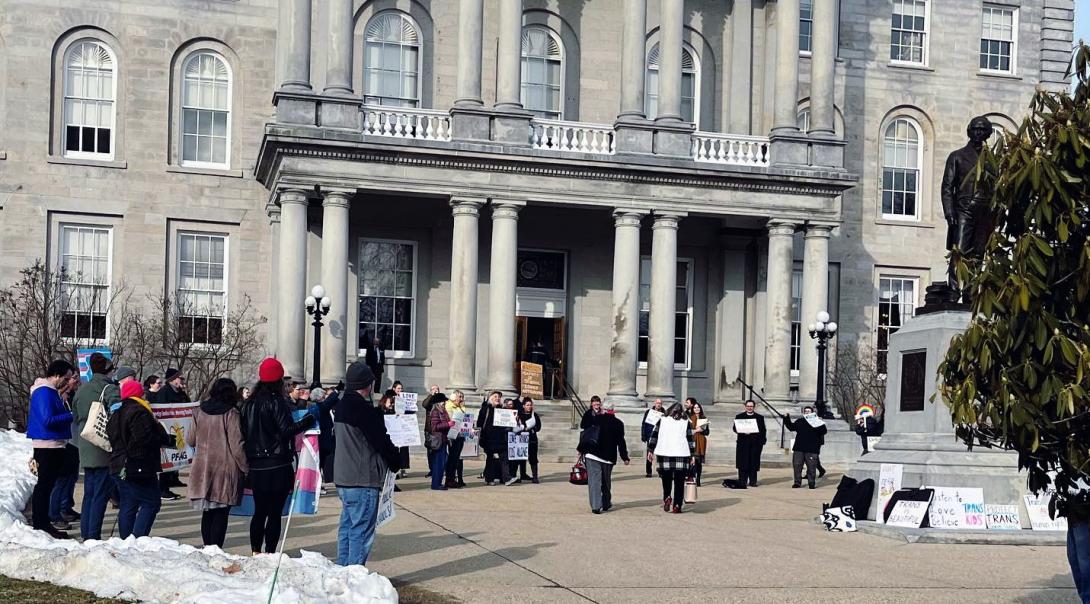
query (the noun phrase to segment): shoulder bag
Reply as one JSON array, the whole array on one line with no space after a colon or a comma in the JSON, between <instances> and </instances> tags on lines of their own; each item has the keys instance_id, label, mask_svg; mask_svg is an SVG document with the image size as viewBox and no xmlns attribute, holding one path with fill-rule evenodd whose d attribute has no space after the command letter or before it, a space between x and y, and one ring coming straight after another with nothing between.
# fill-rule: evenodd
<instances>
[{"instance_id":1,"label":"shoulder bag","mask_svg":"<svg viewBox=\"0 0 1090 604\"><path fill-rule=\"evenodd\" d=\"M105 388L110 386L107 385L100 394L99 400L92 402L89 411L88 417L84 427L79 436L94 446L111 453L112 449L106 429L109 417L108 410L106 406L103 402Z\"/></svg>"}]
</instances>

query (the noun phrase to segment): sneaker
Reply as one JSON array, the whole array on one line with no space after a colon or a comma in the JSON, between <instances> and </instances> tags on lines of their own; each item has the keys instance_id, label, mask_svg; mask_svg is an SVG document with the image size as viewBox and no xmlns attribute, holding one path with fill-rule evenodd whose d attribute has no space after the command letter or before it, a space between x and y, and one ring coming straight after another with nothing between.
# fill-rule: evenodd
<instances>
[{"instance_id":1,"label":"sneaker","mask_svg":"<svg viewBox=\"0 0 1090 604\"><path fill-rule=\"evenodd\" d=\"M61 531L66 531L71 529L71 525L67 522L63 520L55 520L50 523L52 527L56 530Z\"/></svg>"},{"instance_id":2,"label":"sneaker","mask_svg":"<svg viewBox=\"0 0 1090 604\"><path fill-rule=\"evenodd\" d=\"M600 514L602 510L598 509L593 509L591 510L593 514Z\"/></svg>"},{"instance_id":3,"label":"sneaker","mask_svg":"<svg viewBox=\"0 0 1090 604\"><path fill-rule=\"evenodd\" d=\"M796 488L801 488L801 484L799 483L793 483L791 488L795 489Z\"/></svg>"},{"instance_id":4,"label":"sneaker","mask_svg":"<svg viewBox=\"0 0 1090 604\"><path fill-rule=\"evenodd\" d=\"M672 504L672 497L666 497L663 503L663 507L664 511L669 512L671 508Z\"/></svg>"},{"instance_id":5,"label":"sneaker","mask_svg":"<svg viewBox=\"0 0 1090 604\"><path fill-rule=\"evenodd\" d=\"M513 477L506 481L505 486L511 486L519 482L521 482L517 477Z\"/></svg>"},{"instance_id":6,"label":"sneaker","mask_svg":"<svg viewBox=\"0 0 1090 604\"><path fill-rule=\"evenodd\" d=\"M605 505L601 508L602 512L607 512L612 508L612 504L608 504L606 505Z\"/></svg>"},{"instance_id":7,"label":"sneaker","mask_svg":"<svg viewBox=\"0 0 1090 604\"><path fill-rule=\"evenodd\" d=\"M674 505L671 510L671 513L675 514L679 514L682 513L681 507L677 505Z\"/></svg>"},{"instance_id":8,"label":"sneaker","mask_svg":"<svg viewBox=\"0 0 1090 604\"><path fill-rule=\"evenodd\" d=\"M71 538L68 533L63 530L59 530L52 527L47 528L43 531L45 532L55 539L61 539L66 540Z\"/></svg>"},{"instance_id":9,"label":"sneaker","mask_svg":"<svg viewBox=\"0 0 1090 604\"><path fill-rule=\"evenodd\" d=\"M181 499L181 496L169 490L161 493L161 501L172 501Z\"/></svg>"},{"instance_id":10,"label":"sneaker","mask_svg":"<svg viewBox=\"0 0 1090 604\"><path fill-rule=\"evenodd\" d=\"M321 486L323 487L320 487L320 495L323 496L327 495L328 494L328 490L325 486Z\"/></svg>"}]
</instances>

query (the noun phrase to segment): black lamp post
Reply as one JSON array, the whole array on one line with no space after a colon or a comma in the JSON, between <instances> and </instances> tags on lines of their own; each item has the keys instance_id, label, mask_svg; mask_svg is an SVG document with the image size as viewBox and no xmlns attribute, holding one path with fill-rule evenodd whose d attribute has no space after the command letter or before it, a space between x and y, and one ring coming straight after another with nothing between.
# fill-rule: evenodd
<instances>
[{"instance_id":1,"label":"black lamp post","mask_svg":"<svg viewBox=\"0 0 1090 604\"><path fill-rule=\"evenodd\" d=\"M321 388L320 377L321 343L321 329L323 325L322 318L330 312L331 299L325 295L325 289L320 285L315 285L310 295L305 300L306 311L313 319L312 325L314 329L313 352L313 376L310 388Z\"/></svg>"},{"instance_id":2,"label":"black lamp post","mask_svg":"<svg viewBox=\"0 0 1090 604\"><path fill-rule=\"evenodd\" d=\"M816 317L816 323L811 323L808 327L810 337L817 340L817 353L818 357L816 398L815 402L818 415L823 419L834 419L833 414L828 410L825 398L826 359L827 357L828 343L835 335L838 328L836 322L830 322L830 314L825 311L819 311Z\"/></svg>"}]
</instances>

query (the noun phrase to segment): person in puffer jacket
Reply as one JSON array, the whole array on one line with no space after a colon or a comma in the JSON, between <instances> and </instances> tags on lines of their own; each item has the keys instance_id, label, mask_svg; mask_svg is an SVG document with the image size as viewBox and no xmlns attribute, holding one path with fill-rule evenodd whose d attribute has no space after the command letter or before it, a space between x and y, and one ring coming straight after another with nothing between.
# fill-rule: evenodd
<instances>
[{"instance_id":1,"label":"person in puffer jacket","mask_svg":"<svg viewBox=\"0 0 1090 604\"><path fill-rule=\"evenodd\" d=\"M110 472L116 477L120 496L120 508L117 521L120 538L125 539L132 535L138 538L148 536L161 505L158 475L162 467L161 448L174 446L175 440L153 414L150 403L144 399L144 388L138 381L131 381L121 385L122 404L116 413L112 414L107 424L107 432L111 445Z\"/></svg>"},{"instance_id":2,"label":"person in puffer jacket","mask_svg":"<svg viewBox=\"0 0 1090 604\"><path fill-rule=\"evenodd\" d=\"M61 399L57 389L75 374L75 369L71 363L63 360L55 360L48 366L44 377L36 382L31 390L27 429L27 437L33 441L33 459L38 479L32 494L32 527L59 539L69 539L67 532L52 527L49 515L50 498L55 484L63 469L68 442L72 437L73 414Z\"/></svg>"}]
</instances>

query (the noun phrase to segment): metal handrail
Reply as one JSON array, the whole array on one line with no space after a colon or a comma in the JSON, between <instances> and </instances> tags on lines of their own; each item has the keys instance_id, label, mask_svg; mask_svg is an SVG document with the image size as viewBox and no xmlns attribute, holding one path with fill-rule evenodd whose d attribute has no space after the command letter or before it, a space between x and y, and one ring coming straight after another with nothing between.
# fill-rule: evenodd
<instances>
[{"instance_id":1,"label":"metal handrail","mask_svg":"<svg viewBox=\"0 0 1090 604\"><path fill-rule=\"evenodd\" d=\"M750 397L762 403L767 410L780 418L781 429L780 448L784 448L785 444L785 438L786 428L783 419L783 414L769 403L761 394L757 393L755 389L742 378L741 373L736 377L736 381L740 382L750 393Z\"/></svg>"},{"instance_id":2,"label":"metal handrail","mask_svg":"<svg viewBox=\"0 0 1090 604\"><path fill-rule=\"evenodd\" d=\"M587 405L583 402L578 393L568 388L566 382L563 378L563 369L555 366L552 370L552 393L554 397L558 386L561 394L571 402L572 416L571 421L572 429L574 430L579 428L583 416L588 409Z\"/></svg>"}]
</instances>

